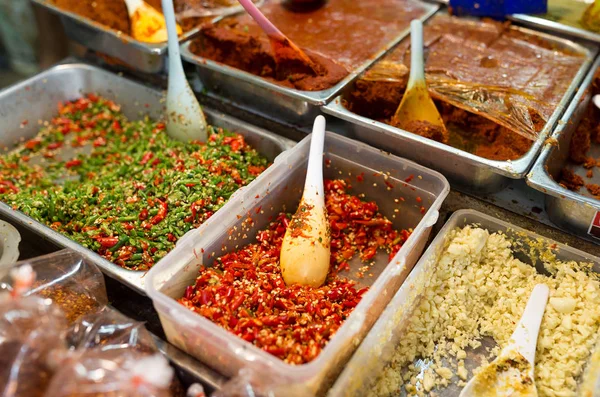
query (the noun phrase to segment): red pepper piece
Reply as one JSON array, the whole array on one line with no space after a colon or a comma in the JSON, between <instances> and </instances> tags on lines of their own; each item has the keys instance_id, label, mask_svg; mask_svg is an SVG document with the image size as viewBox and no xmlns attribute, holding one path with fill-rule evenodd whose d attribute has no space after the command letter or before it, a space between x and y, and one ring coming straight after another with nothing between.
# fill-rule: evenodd
<instances>
[{"instance_id":1,"label":"red pepper piece","mask_svg":"<svg viewBox=\"0 0 600 397\"><path fill-rule=\"evenodd\" d=\"M65 167L68 168L70 168L78 166L82 164L82 160L78 159L75 159L68 161L65 163Z\"/></svg>"}]
</instances>

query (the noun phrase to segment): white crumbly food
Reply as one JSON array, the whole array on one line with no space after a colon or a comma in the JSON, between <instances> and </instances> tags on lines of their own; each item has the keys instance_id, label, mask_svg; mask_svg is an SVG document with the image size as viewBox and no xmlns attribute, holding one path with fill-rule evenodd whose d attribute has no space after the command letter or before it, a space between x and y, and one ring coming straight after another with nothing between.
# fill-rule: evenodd
<instances>
[{"instance_id":1,"label":"white crumbly food","mask_svg":"<svg viewBox=\"0 0 600 397\"><path fill-rule=\"evenodd\" d=\"M490 234L484 229L470 226L453 231L435 269L422 280L424 295L403 333L393 359L380 376L375 387L370 389L369 396L398 396L403 389L409 395L440 395L442 389L452 383L461 387L474 374L465 367L468 351L479 348L483 337L492 337L497 344L478 365L476 371L493 359L502 347L506 345L522 313L533 288L537 283L545 283L550 289L550 296L539 333L535 369L535 382L540 396L558 397L577 396L577 380L582 374L591 351L596 344L600 323L600 285L597 274L589 271L589 264L557 261L549 249L541 249L543 242L538 240L540 256L549 275L541 275L531 266L515 258L511 244L506 236L498 233ZM415 363L415 359L425 359L433 363L423 372Z\"/></svg>"}]
</instances>

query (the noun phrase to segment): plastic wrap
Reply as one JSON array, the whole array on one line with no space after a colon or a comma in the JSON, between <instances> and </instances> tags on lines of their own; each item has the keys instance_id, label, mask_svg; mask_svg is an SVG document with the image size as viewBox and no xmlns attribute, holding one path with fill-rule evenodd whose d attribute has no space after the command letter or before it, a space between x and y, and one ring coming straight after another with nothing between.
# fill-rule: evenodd
<instances>
[{"instance_id":1,"label":"plastic wrap","mask_svg":"<svg viewBox=\"0 0 600 397\"><path fill-rule=\"evenodd\" d=\"M428 21L424 28L425 66L427 84L432 97L467 111L480 115L529 139L537 139L544 126L559 105L583 61L582 57L548 39L516 29L507 24L487 21L474 21L439 15ZM410 60L410 43L405 39L397 48L363 75L362 80L370 82L397 82L401 91L408 80ZM446 118L452 118L452 114L441 114Z\"/></svg>"},{"instance_id":2,"label":"plastic wrap","mask_svg":"<svg viewBox=\"0 0 600 397\"><path fill-rule=\"evenodd\" d=\"M80 255L71 250L66 249L47 255L20 262L13 266L17 267L26 264L30 265L36 274L36 279L30 291L25 295L38 295L44 298L50 298L65 314L68 322L72 323L84 314L96 312L104 307L107 303L107 298L103 275L93 263L87 261ZM4 272L0 272L0 288L12 291L13 287L8 268Z\"/></svg>"},{"instance_id":3,"label":"plastic wrap","mask_svg":"<svg viewBox=\"0 0 600 397\"><path fill-rule=\"evenodd\" d=\"M66 339L70 348L69 353L55 359L60 365L61 369L53 379L46 396L95 396L100 394L111 397L130 396L181 396L185 394L180 382L173 378L173 370L159 352L152 336L141 322L135 321L110 308L106 307L99 312L81 317L67 332ZM102 376L98 377L99 372Z\"/></svg>"},{"instance_id":4,"label":"plastic wrap","mask_svg":"<svg viewBox=\"0 0 600 397\"><path fill-rule=\"evenodd\" d=\"M539 116L543 121L542 126L551 115L552 111L543 103L527 92L508 87L487 85L451 79L441 74L427 73L426 78L429 92L433 98L447 103L470 112L476 113L524 136L533 140L537 139L540 131L540 123L534 119ZM390 61L381 61L365 74L363 80L397 83L406 86L409 70L403 63Z\"/></svg>"},{"instance_id":5,"label":"plastic wrap","mask_svg":"<svg viewBox=\"0 0 600 397\"><path fill-rule=\"evenodd\" d=\"M52 375L52 369L49 358L55 351L65 349L63 339L66 326L63 313L48 299L44 299L37 296L24 296L34 282L35 274L30 266L24 265L12 269L8 277L11 278L11 291L0 291L0 394L4 397L27 397L42 396L47 385Z\"/></svg>"},{"instance_id":6,"label":"plastic wrap","mask_svg":"<svg viewBox=\"0 0 600 397\"><path fill-rule=\"evenodd\" d=\"M86 351L75 360L71 360L57 372L46 392L45 396L52 397L98 396L107 397L171 397L169 387L173 374L173 370L169 365L167 360L160 354L148 355L132 350L103 350L93 349Z\"/></svg>"}]
</instances>

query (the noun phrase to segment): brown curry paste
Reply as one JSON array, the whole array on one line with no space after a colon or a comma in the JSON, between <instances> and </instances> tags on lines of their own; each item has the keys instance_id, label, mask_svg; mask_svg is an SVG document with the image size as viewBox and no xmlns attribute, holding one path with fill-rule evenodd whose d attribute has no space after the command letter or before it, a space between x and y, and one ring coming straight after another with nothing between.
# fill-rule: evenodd
<instances>
[{"instance_id":1,"label":"brown curry paste","mask_svg":"<svg viewBox=\"0 0 600 397\"><path fill-rule=\"evenodd\" d=\"M248 14L242 13L203 28L201 34L191 45L191 51L202 57L217 61L296 89L308 91L324 90L333 86L354 70L379 52L390 42L409 26L411 20L424 14L425 10L421 4L412 0L330 0L322 7L308 12L293 12L278 0L266 0L261 10L284 34L304 51L318 66L317 74L289 73L279 65L277 70L270 43L267 37Z\"/></svg>"},{"instance_id":2,"label":"brown curry paste","mask_svg":"<svg viewBox=\"0 0 600 397\"><path fill-rule=\"evenodd\" d=\"M533 36L509 29L509 24L487 21L476 22L438 14L424 26L424 37L427 79L449 79L466 86L476 84L488 88L498 87L517 90L511 99L519 93L523 93L529 118L535 131L540 131L559 103L583 61L582 57L554 48L550 48L550 44ZM485 112L474 113L433 98L449 131L449 137L431 134L427 131L412 131L488 159L502 161L518 159L528 152L533 142L508 128L489 119ZM398 47L363 75L355 84L354 88L344 99L344 105L354 113L389 124L406 88L410 64L409 39L404 39Z\"/></svg>"},{"instance_id":3,"label":"brown curry paste","mask_svg":"<svg viewBox=\"0 0 600 397\"><path fill-rule=\"evenodd\" d=\"M572 134L569 149L569 161L573 164L580 166L588 170L586 174L587 179L594 177L593 168L600 165L598 160L587 155L593 144L600 144L600 110L590 101L585 112L576 129ZM588 192L596 198L600 199L600 185L592 183L586 183L582 177L574 173L571 166L568 165L561 170L559 180L559 184L568 189L574 191L579 191L584 184ZM600 69L596 71L590 90L591 96L600 94Z\"/></svg>"}]
</instances>

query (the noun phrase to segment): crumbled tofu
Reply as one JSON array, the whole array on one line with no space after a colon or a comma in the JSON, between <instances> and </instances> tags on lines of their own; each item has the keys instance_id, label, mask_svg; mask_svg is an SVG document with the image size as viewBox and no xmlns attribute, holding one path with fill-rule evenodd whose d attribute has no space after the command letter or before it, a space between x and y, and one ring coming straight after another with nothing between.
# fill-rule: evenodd
<instances>
[{"instance_id":1,"label":"crumbled tofu","mask_svg":"<svg viewBox=\"0 0 600 397\"><path fill-rule=\"evenodd\" d=\"M369 390L369 396L397 396L403 389L408 396L428 395L450 383L462 385L470 375L465 363L470 361L475 374L497 355L501 348L507 344L516 324L519 320L533 288L537 283L545 283L550 289L550 297L539 333L535 367L535 381L540 397L577 397L577 381L582 375L591 351L599 339L600 317L600 276L590 271L590 264L558 261L550 250L544 248L543 241L531 241L550 276L540 274L531 266L516 258L514 251L529 252L529 247L516 246L502 233L490 233L484 229L470 226L450 233L448 241L433 271L423 275L423 280L414 287L422 289L422 298L403 333L391 364L384 369L375 386ZM492 337L498 346L482 349L487 357L469 358L470 350L481 347L482 337ZM413 363L421 359L434 363L426 370Z\"/></svg>"}]
</instances>

